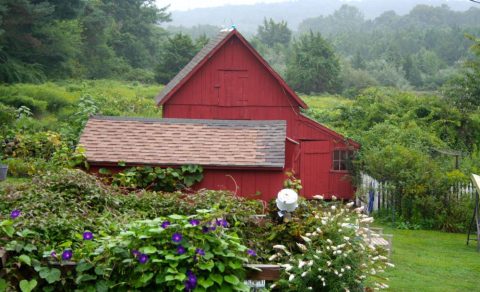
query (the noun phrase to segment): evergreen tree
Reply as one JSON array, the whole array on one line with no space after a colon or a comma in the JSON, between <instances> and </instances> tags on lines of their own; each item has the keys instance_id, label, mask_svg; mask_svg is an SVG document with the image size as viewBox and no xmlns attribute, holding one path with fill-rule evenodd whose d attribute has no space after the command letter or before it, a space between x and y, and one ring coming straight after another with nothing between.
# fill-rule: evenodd
<instances>
[{"instance_id":1,"label":"evergreen tree","mask_svg":"<svg viewBox=\"0 0 480 292\"><path fill-rule=\"evenodd\" d=\"M299 40L294 42L291 57L288 61L286 73L287 80L294 89L306 93L314 92L318 93L323 92L334 92L338 90L340 85L339 75L340 71L340 66L339 61L331 45L318 33L311 32L301 36Z\"/></svg>"},{"instance_id":2,"label":"evergreen tree","mask_svg":"<svg viewBox=\"0 0 480 292\"><path fill-rule=\"evenodd\" d=\"M292 32L288 27L287 22L283 21L277 23L272 19L267 20L265 17L263 25L258 26L257 36L260 41L269 47L273 47L276 44L281 44L286 46L290 43Z\"/></svg>"},{"instance_id":3,"label":"evergreen tree","mask_svg":"<svg viewBox=\"0 0 480 292\"><path fill-rule=\"evenodd\" d=\"M156 69L156 74L155 78L157 82L165 84L169 82L194 56L199 51L199 47L195 44L189 36L181 33L180 33L168 38L167 42L163 45L160 60Z\"/></svg>"}]
</instances>

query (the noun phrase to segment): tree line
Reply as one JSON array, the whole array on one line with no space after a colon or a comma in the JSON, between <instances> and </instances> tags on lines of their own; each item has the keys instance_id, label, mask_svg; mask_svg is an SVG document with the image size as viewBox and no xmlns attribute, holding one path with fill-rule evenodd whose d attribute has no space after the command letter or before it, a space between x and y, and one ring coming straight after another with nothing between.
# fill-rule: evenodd
<instances>
[{"instance_id":1,"label":"tree line","mask_svg":"<svg viewBox=\"0 0 480 292\"><path fill-rule=\"evenodd\" d=\"M0 3L0 82L8 83L23 82L41 82L47 80L53 80L73 78L95 79L102 78L135 79L152 81L155 66L161 57L161 46L167 38L167 32L157 24L170 21L170 16L166 7L158 8L154 0L48 0L44 1L24 0L5 0Z\"/></svg>"},{"instance_id":2,"label":"tree line","mask_svg":"<svg viewBox=\"0 0 480 292\"><path fill-rule=\"evenodd\" d=\"M474 35L480 30L480 9L472 8L463 12L453 11L446 4L438 7L418 5L403 17L390 10L374 19L368 21L359 10L352 6L345 5L330 15L306 19L300 24L298 32L285 32L284 37L293 36L292 41L277 41L272 45L271 36L281 27L285 27L285 23L276 23L268 19L259 28L253 42L262 55L297 89L305 93L316 92L341 92L352 96L360 90L372 86L389 86L407 90L411 89L424 91L437 90L447 81L457 75L464 61L473 55L467 50L473 43L465 35ZM299 84L294 76L301 76L304 72L301 67L295 68L308 55L311 63L324 62L331 70L331 82L322 87L314 82L308 82L302 77ZM325 45L325 41L329 43L329 48L323 51L332 56L322 61L321 57L313 61L315 50ZM266 34L262 31L266 28L272 32ZM311 44L317 44L314 49Z\"/></svg>"},{"instance_id":3,"label":"tree line","mask_svg":"<svg viewBox=\"0 0 480 292\"><path fill-rule=\"evenodd\" d=\"M328 92L353 96L362 89L373 86L389 86L401 89L437 90L450 80L461 76L462 64L474 55L468 53L468 48L473 42L464 35L473 35L480 27L480 9L472 8L463 12L454 11L445 5L438 7L419 5L402 17L392 11L386 12L374 19L368 21L359 10L352 6L344 5L331 15L306 19L299 25L299 31L291 31L286 21L276 22L270 19L264 21L250 41L262 55L287 81L296 90L306 94ZM45 1L23 0L4 0L0 5L0 82L7 83L70 79L100 79L104 78L166 83L192 58L220 28L210 25L201 25L191 28L170 27L164 28L160 25L171 21L168 7L158 8L153 0L51 0Z\"/></svg>"}]
</instances>

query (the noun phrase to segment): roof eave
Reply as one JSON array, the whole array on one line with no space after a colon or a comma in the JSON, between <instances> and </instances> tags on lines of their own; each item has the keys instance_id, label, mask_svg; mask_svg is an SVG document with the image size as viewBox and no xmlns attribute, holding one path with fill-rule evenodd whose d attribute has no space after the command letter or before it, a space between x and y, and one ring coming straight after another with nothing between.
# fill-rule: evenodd
<instances>
[{"instance_id":1,"label":"roof eave","mask_svg":"<svg viewBox=\"0 0 480 292\"><path fill-rule=\"evenodd\" d=\"M186 164L166 163L161 163L139 162L125 162L125 166L119 166L118 162L95 160L90 160L86 159L90 166L105 167L125 167L146 166L169 167L180 167ZM210 164L206 165L198 164L205 169L214 169L249 170L255 169L262 170L284 170L284 163L280 164L258 165L230 165Z\"/></svg>"},{"instance_id":2,"label":"roof eave","mask_svg":"<svg viewBox=\"0 0 480 292\"><path fill-rule=\"evenodd\" d=\"M361 144L358 142L350 138L348 138L337 132L332 130L325 126L321 124L302 113L300 116L302 118L316 127L324 131L333 137L335 137L343 141L346 141L350 145L357 149L361 149Z\"/></svg>"}]
</instances>

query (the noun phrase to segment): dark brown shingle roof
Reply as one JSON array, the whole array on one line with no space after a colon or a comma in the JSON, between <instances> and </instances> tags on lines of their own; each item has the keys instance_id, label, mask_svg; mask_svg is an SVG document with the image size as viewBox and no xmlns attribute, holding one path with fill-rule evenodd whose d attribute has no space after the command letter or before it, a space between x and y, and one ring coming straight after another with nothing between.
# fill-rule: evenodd
<instances>
[{"instance_id":1,"label":"dark brown shingle roof","mask_svg":"<svg viewBox=\"0 0 480 292\"><path fill-rule=\"evenodd\" d=\"M204 59L214 50L232 31L221 31L217 36L209 41L194 57L171 81L167 84L156 98L157 104L160 104L162 100L166 97L168 93L172 90L185 78L186 78L189 73Z\"/></svg>"},{"instance_id":2,"label":"dark brown shingle roof","mask_svg":"<svg viewBox=\"0 0 480 292\"><path fill-rule=\"evenodd\" d=\"M131 164L162 165L177 165L194 164L209 166L255 167L283 168L284 164L286 129L286 121L256 121L222 120L166 119L153 119L110 117L91 117L88 122L80 138L80 144L85 147L88 161L93 164L114 163L121 161Z\"/></svg>"}]
</instances>

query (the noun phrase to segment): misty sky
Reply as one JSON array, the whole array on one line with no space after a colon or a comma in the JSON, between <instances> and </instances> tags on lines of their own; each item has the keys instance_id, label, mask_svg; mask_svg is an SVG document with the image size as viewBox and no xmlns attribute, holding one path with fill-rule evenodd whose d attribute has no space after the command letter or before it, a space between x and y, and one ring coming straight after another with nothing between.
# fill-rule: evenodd
<instances>
[{"instance_id":1,"label":"misty sky","mask_svg":"<svg viewBox=\"0 0 480 292\"><path fill-rule=\"evenodd\" d=\"M229 4L247 4L264 3L283 2L292 1L290 0L232 0L156 0L158 6L163 7L169 4L171 5L169 11L178 10L187 10L196 8L207 7L221 6Z\"/></svg>"}]
</instances>

